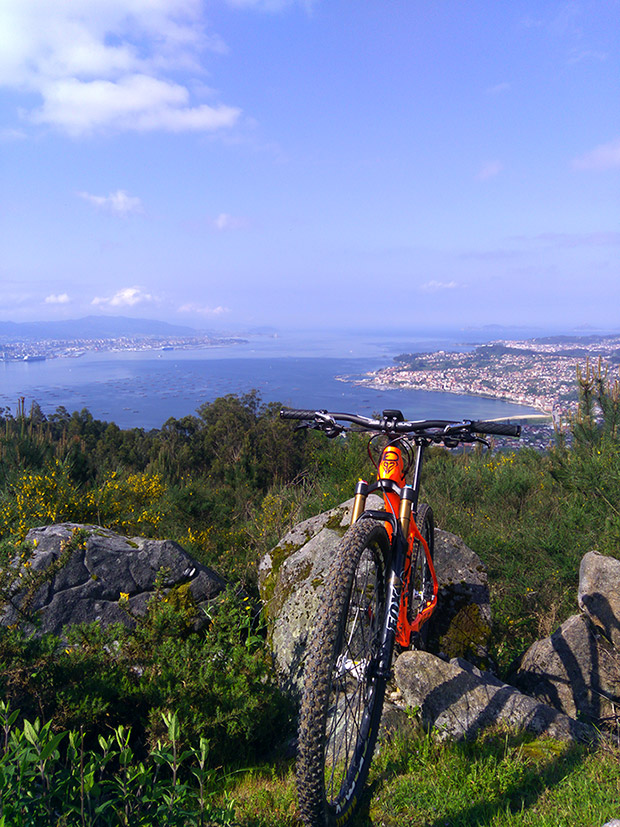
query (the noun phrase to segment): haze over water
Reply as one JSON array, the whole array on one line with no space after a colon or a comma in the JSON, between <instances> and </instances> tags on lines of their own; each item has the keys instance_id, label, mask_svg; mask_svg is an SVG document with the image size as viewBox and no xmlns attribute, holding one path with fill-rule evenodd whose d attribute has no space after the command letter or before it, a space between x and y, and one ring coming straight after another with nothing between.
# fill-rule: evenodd
<instances>
[{"instance_id":1,"label":"haze over water","mask_svg":"<svg viewBox=\"0 0 620 827\"><path fill-rule=\"evenodd\" d=\"M30 363L0 362L0 405L15 411L17 400L25 396L27 410L34 399L48 416L61 405L70 412L87 408L95 418L114 422L121 427L160 428L168 418L194 414L199 405L229 393L242 394L256 388L264 402L276 401L292 407L319 408L368 414L388 408L401 408L407 418L487 419L516 417L533 412L531 408L486 398L413 390L377 390L337 380L338 376L362 376L366 371L391 364L394 356L401 352L455 349L458 339L346 335L323 337L286 334L280 337L255 337L246 344L207 348L201 350L90 352L79 358L62 358Z\"/></svg>"}]
</instances>

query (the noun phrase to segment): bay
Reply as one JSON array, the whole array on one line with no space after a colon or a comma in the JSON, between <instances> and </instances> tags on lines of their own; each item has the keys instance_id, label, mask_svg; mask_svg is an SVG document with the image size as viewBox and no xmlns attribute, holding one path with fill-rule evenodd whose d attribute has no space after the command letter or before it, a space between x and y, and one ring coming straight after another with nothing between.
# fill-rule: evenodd
<instances>
[{"instance_id":1,"label":"bay","mask_svg":"<svg viewBox=\"0 0 620 827\"><path fill-rule=\"evenodd\" d=\"M430 339L393 340L345 337L324 341L317 338L299 336L290 340L265 337L234 346L205 348L200 350L88 352L79 358L60 358L37 362L0 362L0 405L15 412L18 399L24 396L26 411L35 400L47 416L61 405L70 412L87 408L95 418L114 422L122 428L160 428L169 417L179 418L194 413L200 405L230 393L242 394L256 388L264 402L278 402L291 407L355 412L367 415L389 408L402 409L406 418L477 419L514 418L533 413L533 409L499 400L445 393L397 389L378 390L337 380L338 376L354 377L391 363L394 354L406 350L454 349L454 344Z\"/></svg>"}]
</instances>

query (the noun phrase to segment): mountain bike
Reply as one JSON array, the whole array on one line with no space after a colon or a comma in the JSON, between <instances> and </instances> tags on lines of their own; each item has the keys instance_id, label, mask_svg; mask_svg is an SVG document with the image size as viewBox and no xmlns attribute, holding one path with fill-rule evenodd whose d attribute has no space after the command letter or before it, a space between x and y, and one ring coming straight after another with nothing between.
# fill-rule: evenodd
<instances>
[{"instance_id":1,"label":"mountain bike","mask_svg":"<svg viewBox=\"0 0 620 827\"><path fill-rule=\"evenodd\" d=\"M308 645L299 722L297 769L297 784L301 815L307 827L339 827L349 821L356 809L367 778L379 728L394 648L425 647L429 621L436 608L439 587L433 561L434 523L431 506L418 503L425 449L435 444L451 448L470 443L490 444L480 435L520 437L520 426L502 422L426 420L408 421L399 410L385 410L380 418L316 410L282 409L280 417L300 421L300 428L318 429L333 439L351 427L371 433L367 451L377 471L374 483L361 480L356 485L350 525L337 551L321 597L320 606ZM367 495L376 491L383 496L384 510L366 509ZM406 478L412 470L410 485Z\"/></svg>"}]
</instances>

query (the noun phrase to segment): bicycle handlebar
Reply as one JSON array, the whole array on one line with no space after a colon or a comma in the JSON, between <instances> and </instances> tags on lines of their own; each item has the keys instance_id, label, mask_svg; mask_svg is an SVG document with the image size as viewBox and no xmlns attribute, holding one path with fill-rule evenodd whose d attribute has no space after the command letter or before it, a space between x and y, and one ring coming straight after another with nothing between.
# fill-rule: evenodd
<instances>
[{"instance_id":1,"label":"bicycle handlebar","mask_svg":"<svg viewBox=\"0 0 620 827\"><path fill-rule=\"evenodd\" d=\"M521 426L508 423L483 421L465 421L457 423L449 420L426 420L412 421L404 420L399 411L385 411L382 419L374 419L355 414L329 412L325 410L282 409L279 416L284 419L300 420L313 422L319 428L323 426L341 431L345 428L336 424L337 420L356 424L364 429L395 434L411 434L428 437L441 442L443 437L455 439L463 438L473 433L520 438Z\"/></svg>"}]
</instances>

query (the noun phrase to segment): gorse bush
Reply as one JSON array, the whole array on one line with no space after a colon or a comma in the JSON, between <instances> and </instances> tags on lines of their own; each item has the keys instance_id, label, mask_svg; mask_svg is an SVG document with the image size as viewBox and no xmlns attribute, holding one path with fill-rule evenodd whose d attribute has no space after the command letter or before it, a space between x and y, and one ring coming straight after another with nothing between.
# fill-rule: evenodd
<instances>
[{"instance_id":1,"label":"gorse bush","mask_svg":"<svg viewBox=\"0 0 620 827\"><path fill-rule=\"evenodd\" d=\"M5 485L0 506L0 538L12 535L23 540L28 530L34 526L66 522L96 523L127 534L144 534L151 537L156 533L164 516L164 496L167 490L158 474L137 473L122 475L116 472L104 472L97 487L87 489L73 480L66 464L56 459L48 461L39 472L22 471L12 475L11 481Z\"/></svg>"}]
</instances>

